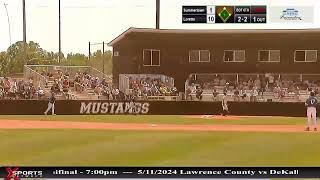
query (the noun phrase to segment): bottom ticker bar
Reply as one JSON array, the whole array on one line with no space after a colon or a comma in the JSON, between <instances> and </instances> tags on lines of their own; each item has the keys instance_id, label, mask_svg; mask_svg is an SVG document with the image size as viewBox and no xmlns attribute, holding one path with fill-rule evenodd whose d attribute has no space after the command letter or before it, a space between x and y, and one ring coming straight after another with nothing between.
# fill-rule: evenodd
<instances>
[{"instance_id":1,"label":"bottom ticker bar","mask_svg":"<svg viewBox=\"0 0 320 180\"><path fill-rule=\"evenodd\" d=\"M0 167L0 177L5 179L32 178L226 178L230 179L235 178L257 178L261 179L276 178L320 178L320 167Z\"/></svg>"}]
</instances>

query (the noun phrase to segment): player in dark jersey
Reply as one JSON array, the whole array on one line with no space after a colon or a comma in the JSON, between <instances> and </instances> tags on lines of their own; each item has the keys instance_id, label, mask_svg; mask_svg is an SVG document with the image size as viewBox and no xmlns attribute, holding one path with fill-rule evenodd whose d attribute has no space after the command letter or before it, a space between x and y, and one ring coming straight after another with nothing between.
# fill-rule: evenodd
<instances>
[{"instance_id":1,"label":"player in dark jersey","mask_svg":"<svg viewBox=\"0 0 320 180\"><path fill-rule=\"evenodd\" d=\"M56 93L52 92L50 97L49 100L48 107L46 111L44 113L46 116L47 114L51 109L52 111L52 115L56 115L55 112L55 100L56 102L55 94Z\"/></svg>"},{"instance_id":2,"label":"player in dark jersey","mask_svg":"<svg viewBox=\"0 0 320 180\"><path fill-rule=\"evenodd\" d=\"M318 101L316 97L314 92L311 92L310 95L310 97L306 100L305 105L307 108L307 120L308 120L307 124L306 131L310 131L310 126L312 126L312 121L313 119L314 127L314 131L317 131L317 109Z\"/></svg>"}]
</instances>

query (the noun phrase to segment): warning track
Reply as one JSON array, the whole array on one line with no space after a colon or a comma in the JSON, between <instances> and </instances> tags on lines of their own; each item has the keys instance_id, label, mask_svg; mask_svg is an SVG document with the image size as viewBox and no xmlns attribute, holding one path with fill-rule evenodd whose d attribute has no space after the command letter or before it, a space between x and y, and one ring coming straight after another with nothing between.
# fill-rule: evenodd
<instances>
[{"instance_id":1,"label":"warning track","mask_svg":"<svg viewBox=\"0 0 320 180\"><path fill-rule=\"evenodd\" d=\"M150 131L200 131L225 132L229 131L240 132L304 132L304 125L191 125L157 124L135 123L112 123L90 122L49 121L43 121L21 120L0 120L0 129L80 129L103 130L127 130Z\"/></svg>"}]
</instances>

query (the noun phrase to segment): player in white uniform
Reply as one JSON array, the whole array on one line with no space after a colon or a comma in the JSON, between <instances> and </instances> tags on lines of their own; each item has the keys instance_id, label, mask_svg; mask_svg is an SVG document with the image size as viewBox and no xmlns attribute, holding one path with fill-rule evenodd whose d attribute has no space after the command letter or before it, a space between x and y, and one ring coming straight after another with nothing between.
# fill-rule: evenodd
<instances>
[{"instance_id":1,"label":"player in white uniform","mask_svg":"<svg viewBox=\"0 0 320 180\"><path fill-rule=\"evenodd\" d=\"M314 127L314 131L317 131L317 109L318 101L316 97L314 92L311 92L310 95L310 97L306 100L305 105L307 108L307 117L308 121L307 124L306 131L310 131L310 126L312 126L312 119L313 121Z\"/></svg>"},{"instance_id":2,"label":"player in white uniform","mask_svg":"<svg viewBox=\"0 0 320 180\"><path fill-rule=\"evenodd\" d=\"M229 110L227 102L227 96L226 95L228 94L224 93L224 95L222 99L222 109L223 111L222 115L225 116L229 113Z\"/></svg>"}]
</instances>

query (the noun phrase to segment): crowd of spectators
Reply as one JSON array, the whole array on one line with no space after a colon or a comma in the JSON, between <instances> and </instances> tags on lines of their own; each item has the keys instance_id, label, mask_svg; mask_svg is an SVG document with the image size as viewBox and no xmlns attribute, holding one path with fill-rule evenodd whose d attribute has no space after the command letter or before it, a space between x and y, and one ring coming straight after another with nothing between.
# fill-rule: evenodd
<instances>
[{"instance_id":1,"label":"crowd of spectators","mask_svg":"<svg viewBox=\"0 0 320 180\"><path fill-rule=\"evenodd\" d=\"M201 100L203 96L199 95L204 91L201 89L208 89L213 90L212 92L214 99L219 94L216 88L223 88L222 93L228 93L233 95L235 101L243 100L248 97L250 101L256 101L258 95L262 96L266 93L273 93L276 98L280 100L288 95L291 95L297 97L300 91L313 91L318 95L320 84L320 79L316 81L295 79L283 78L276 77L270 74L266 74L265 76L258 76L254 78L250 77L237 79L233 78L228 79L218 75L211 79L201 80L196 80L190 77L188 81L190 86L186 89L187 98L192 99L192 94L196 94L197 99Z\"/></svg>"},{"instance_id":2,"label":"crowd of spectators","mask_svg":"<svg viewBox=\"0 0 320 180\"><path fill-rule=\"evenodd\" d=\"M88 95L89 92L95 95L99 98L103 98L109 100L120 100L120 90L115 87L105 78L101 79L92 75L85 71L83 72L79 71L72 75L68 71L55 70L57 71L47 72L43 71L42 75L46 76L49 79L53 80L53 84L51 90L58 94L60 93L64 94L67 99L72 97L70 95L72 91L82 94Z\"/></svg>"},{"instance_id":3,"label":"crowd of spectators","mask_svg":"<svg viewBox=\"0 0 320 180\"><path fill-rule=\"evenodd\" d=\"M148 77L142 78L133 76L129 78L129 87L130 91L126 92L122 92L109 81L105 78L99 78L88 73L79 71L71 74L67 71L56 70L52 71L42 71L41 73L46 79L44 90L32 77L29 79L0 78L0 99L40 99L45 98L46 90L54 92L58 95L62 94L68 99L72 98L73 92L80 94L92 94L107 100L130 100L135 99L146 100L150 97L179 96L178 90L166 80L159 78ZM186 96L187 100L202 100L204 91L210 91L214 100L218 100L219 94L226 93L234 98L234 101L257 101L258 97L267 94L273 94L275 98L280 100L290 95L294 97L298 97L301 91L309 92L312 91L319 95L320 80L303 80L306 78L287 78L283 76L268 74L257 76L253 75L233 77L229 76L216 75L209 78L195 78L191 75L188 80L188 86L186 89Z\"/></svg>"},{"instance_id":4,"label":"crowd of spectators","mask_svg":"<svg viewBox=\"0 0 320 180\"><path fill-rule=\"evenodd\" d=\"M70 87L74 87L74 81L70 78L70 74L66 71L67 72L64 72L60 70L55 70L57 71L42 71L41 76L42 74L45 78L46 77L45 87L48 88L50 87L51 92L53 92L58 95L65 95L63 96L67 99L69 99L71 98ZM52 81L51 88L49 85L49 81Z\"/></svg>"},{"instance_id":5,"label":"crowd of spectators","mask_svg":"<svg viewBox=\"0 0 320 180\"><path fill-rule=\"evenodd\" d=\"M130 77L129 80L129 89L131 89L130 96L142 97L143 99L147 99L149 95L150 96L178 96L178 91L176 87L172 86L167 82L160 81L162 80L158 78L149 78L151 77L143 78L136 78ZM128 93L127 96L129 95Z\"/></svg>"},{"instance_id":6,"label":"crowd of spectators","mask_svg":"<svg viewBox=\"0 0 320 180\"><path fill-rule=\"evenodd\" d=\"M41 99L45 96L45 92L44 91L40 86L38 87L35 86L32 79L29 79L28 81L21 79L13 79L5 77L0 79L0 98L3 99L9 99L13 100L24 99Z\"/></svg>"}]
</instances>

